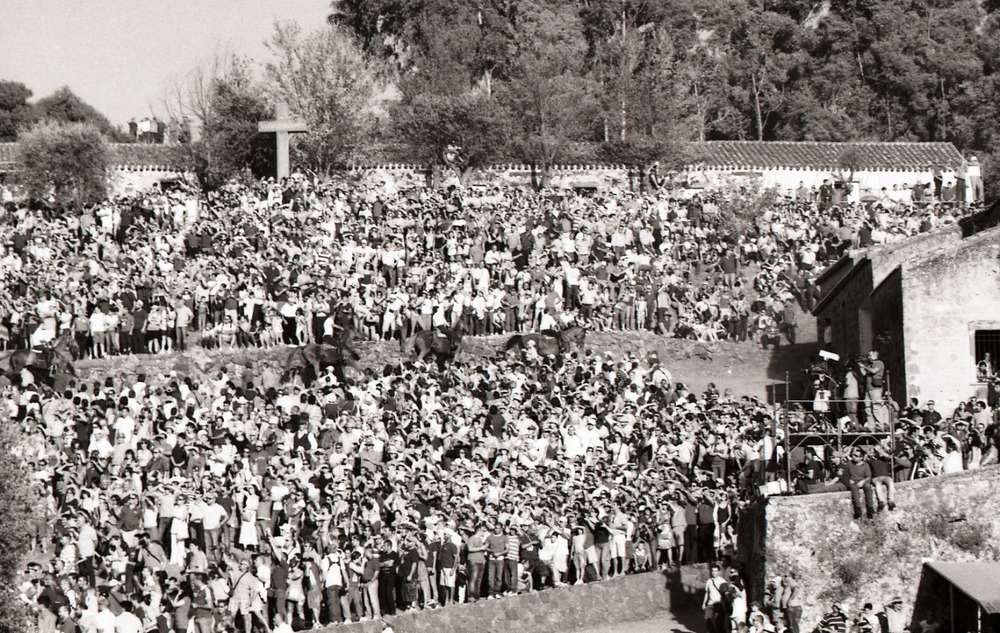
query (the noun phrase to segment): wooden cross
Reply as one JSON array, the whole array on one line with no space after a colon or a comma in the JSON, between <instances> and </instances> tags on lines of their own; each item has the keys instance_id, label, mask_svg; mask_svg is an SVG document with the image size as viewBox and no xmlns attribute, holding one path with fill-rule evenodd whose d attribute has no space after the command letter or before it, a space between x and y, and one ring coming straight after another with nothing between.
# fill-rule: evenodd
<instances>
[{"instance_id":1,"label":"wooden cross","mask_svg":"<svg viewBox=\"0 0 1000 633\"><path fill-rule=\"evenodd\" d=\"M291 117L287 103L282 102L277 104L275 111L275 119L270 121L262 121L258 123L258 133L276 133L277 174L277 180L288 177L290 172L289 151L289 139L291 133L301 133L309 131L305 123Z\"/></svg>"}]
</instances>

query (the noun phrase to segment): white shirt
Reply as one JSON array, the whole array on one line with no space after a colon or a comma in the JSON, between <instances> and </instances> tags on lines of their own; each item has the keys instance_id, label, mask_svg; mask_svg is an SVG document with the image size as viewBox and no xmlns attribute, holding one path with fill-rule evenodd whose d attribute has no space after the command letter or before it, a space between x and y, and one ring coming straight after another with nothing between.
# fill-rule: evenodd
<instances>
[{"instance_id":1,"label":"white shirt","mask_svg":"<svg viewBox=\"0 0 1000 633\"><path fill-rule=\"evenodd\" d=\"M114 633L141 633L143 629L142 621L135 615L126 611L124 611L115 618Z\"/></svg>"},{"instance_id":2,"label":"white shirt","mask_svg":"<svg viewBox=\"0 0 1000 633\"><path fill-rule=\"evenodd\" d=\"M108 608L103 608L97 615L95 619L95 630L99 633L116 633L117 618L115 616Z\"/></svg>"}]
</instances>

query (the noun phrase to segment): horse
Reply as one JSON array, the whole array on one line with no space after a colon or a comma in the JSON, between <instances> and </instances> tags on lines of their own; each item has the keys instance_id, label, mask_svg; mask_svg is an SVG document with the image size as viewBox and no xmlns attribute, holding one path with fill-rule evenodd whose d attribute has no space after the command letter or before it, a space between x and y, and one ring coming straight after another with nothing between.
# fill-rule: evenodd
<instances>
[{"instance_id":1,"label":"horse","mask_svg":"<svg viewBox=\"0 0 1000 633\"><path fill-rule=\"evenodd\" d=\"M456 360L462 349L462 344L464 333L461 328L439 328L441 329L422 330L414 334L403 346L404 352L408 348L412 348L412 354L413 360L421 361L430 354L434 355L441 369L444 365L445 360Z\"/></svg>"},{"instance_id":2,"label":"horse","mask_svg":"<svg viewBox=\"0 0 1000 633\"><path fill-rule=\"evenodd\" d=\"M566 352L572 347L582 347L586 333L586 329L579 326L573 326L561 331L547 329L540 332L521 335L513 335L506 344L504 354L508 353L516 348L523 353L528 344L534 344L537 353L542 356L553 356L560 355Z\"/></svg>"},{"instance_id":3,"label":"horse","mask_svg":"<svg viewBox=\"0 0 1000 633\"><path fill-rule=\"evenodd\" d=\"M333 367L335 374L340 381L344 381L346 377L343 369L349 366L359 370L358 362L361 358L359 353L344 339L338 339L335 344L321 343L312 343L293 348L284 362L285 369L283 378L288 379L294 371L303 371L308 368L313 371L313 379L318 378L324 367Z\"/></svg>"},{"instance_id":4,"label":"horse","mask_svg":"<svg viewBox=\"0 0 1000 633\"><path fill-rule=\"evenodd\" d=\"M8 359L9 370L11 375L16 376L20 374L23 369L30 367L48 372L51 375L60 369L76 377L76 374L72 359L78 350L74 338L68 333L63 333L50 343L37 349L29 348L14 351Z\"/></svg>"}]
</instances>

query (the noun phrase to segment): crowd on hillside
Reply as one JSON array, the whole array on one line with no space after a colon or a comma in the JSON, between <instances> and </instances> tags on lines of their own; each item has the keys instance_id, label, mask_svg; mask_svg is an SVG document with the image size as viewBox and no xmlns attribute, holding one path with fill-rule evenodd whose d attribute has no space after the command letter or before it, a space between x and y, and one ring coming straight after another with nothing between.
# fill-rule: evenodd
<instances>
[{"instance_id":1,"label":"crowd on hillside","mask_svg":"<svg viewBox=\"0 0 1000 633\"><path fill-rule=\"evenodd\" d=\"M794 341L794 301L808 308L817 290L812 282L823 266L849 248L893 241L952 222L969 208L952 204L902 203L889 197L861 205L848 204L813 191L769 204L744 227L732 227L735 200L714 195L681 200L664 193L629 192L573 194L505 189L395 192L388 187L319 183L295 176L285 183L233 184L203 197L181 189L115 198L77 215L34 211L10 199L0 208L0 347L22 347L47 341L60 332L72 332L83 356L184 350L191 330L203 330L212 344L253 346L315 341L334 328L337 314L370 339L401 338L436 325L462 326L467 333L486 334L586 325L593 330L646 330L683 338L753 340L778 345L781 330Z\"/></svg>"},{"instance_id":2,"label":"crowd on hillside","mask_svg":"<svg viewBox=\"0 0 1000 633\"><path fill-rule=\"evenodd\" d=\"M74 383L61 394L33 385L10 388L4 412L26 432L22 456L33 474L45 515L38 518L36 549L51 556L51 565L29 567L20 590L45 631L137 631L282 630L379 617L404 610L497 597L541 588L594 581L662 566L729 559L735 550L734 518L747 491L774 477L770 456L779 451L769 429L771 410L759 401L716 391L692 395L653 358L617 357L578 350L561 361L527 355L524 360L460 360L443 371L415 362L368 371L364 380L340 382L330 373L309 388L279 383L268 371L248 376L110 375L103 381Z\"/></svg>"},{"instance_id":3,"label":"crowd on hillside","mask_svg":"<svg viewBox=\"0 0 1000 633\"><path fill-rule=\"evenodd\" d=\"M58 393L30 378L3 388L1 413L24 429L22 456L35 476L41 516L33 539L37 555L52 562L28 566L20 586L22 598L43 632L287 631L605 578L669 565L722 561L731 569L739 505L780 475L786 457L772 407L713 388L692 395L655 358L577 350L558 359L542 359L529 348L520 358L460 359L444 369L413 362L365 370L363 380L326 373L308 387L282 382L270 369L247 375L234 367L212 376L110 374L95 382L72 381ZM583 324L596 329L644 329L701 340L794 338L794 302L809 306L814 275L844 249L897 239L950 222L966 210L946 205L841 205L805 194L773 205L734 240L721 238L725 199L674 200L664 194L558 195L511 190L396 193L374 187L320 185L295 177L287 184L232 185L205 198L181 191L113 200L73 218L8 203L0 216L0 318L6 346L38 345L68 331L85 357L184 350L192 330L218 345L277 345L319 340L344 328L371 339L405 337L418 330L448 326L481 335ZM738 592L716 631L738 630L754 612ZM834 476L807 466L820 482Z\"/></svg>"}]
</instances>

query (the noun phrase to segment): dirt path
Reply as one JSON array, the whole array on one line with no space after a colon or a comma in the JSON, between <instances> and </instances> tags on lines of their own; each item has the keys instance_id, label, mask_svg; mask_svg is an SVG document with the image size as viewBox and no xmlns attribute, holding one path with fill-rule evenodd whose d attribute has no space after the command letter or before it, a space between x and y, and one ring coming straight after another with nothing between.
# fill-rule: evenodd
<instances>
[{"instance_id":1,"label":"dirt path","mask_svg":"<svg viewBox=\"0 0 1000 633\"><path fill-rule=\"evenodd\" d=\"M672 374L675 380L685 383L692 391L701 392L712 382L721 390L728 388L737 396L748 395L774 400L774 394L783 395L786 375L796 382L809 356L816 353L815 330L811 323L803 323L802 336L796 345L783 344L776 350L763 350L758 343L701 342L668 338L645 332L621 332L593 333L587 336L586 347L599 355L609 351L616 357L631 353L645 361L654 350L660 361ZM231 376L235 373L248 377L267 368L277 369L289 353L287 348L262 349L208 350L194 346L186 353L155 356L116 357L97 361L82 361L76 366L84 378L97 378L108 374L163 373L175 371L179 374L209 375L213 377L225 367ZM362 356L361 365L371 367L380 367L406 359L398 342L358 342L357 347ZM473 362L476 357L497 357L508 336L466 337L464 361Z\"/></svg>"},{"instance_id":2,"label":"dirt path","mask_svg":"<svg viewBox=\"0 0 1000 633\"><path fill-rule=\"evenodd\" d=\"M677 614L665 611L652 618L631 622L620 623L582 630L577 633L703 633L706 629L700 613L690 611Z\"/></svg>"}]
</instances>

